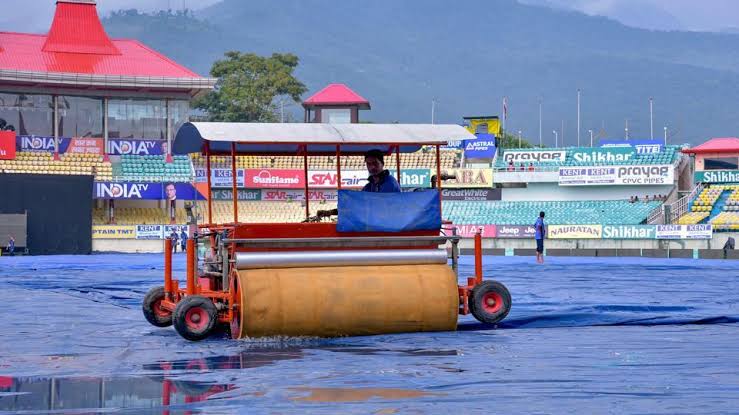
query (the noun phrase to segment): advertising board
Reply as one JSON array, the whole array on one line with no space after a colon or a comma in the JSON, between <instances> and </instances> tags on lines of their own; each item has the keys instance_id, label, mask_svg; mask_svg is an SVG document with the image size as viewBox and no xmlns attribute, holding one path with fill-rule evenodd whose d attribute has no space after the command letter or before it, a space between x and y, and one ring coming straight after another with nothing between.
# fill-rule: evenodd
<instances>
[{"instance_id":1,"label":"advertising board","mask_svg":"<svg viewBox=\"0 0 739 415\"><path fill-rule=\"evenodd\" d=\"M491 169L473 168L468 169L450 169L441 171L444 174L455 175L456 179L443 182L442 187L445 188L492 188L493 182L493 174Z\"/></svg>"},{"instance_id":2,"label":"advertising board","mask_svg":"<svg viewBox=\"0 0 739 415\"><path fill-rule=\"evenodd\" d=\"M211 188L232 188L232 169L220 169L211 169ZM206 170L198 167L195 171L195 181L198 183L203 183L207 182L206 177ZM237 169L237 187L245 187L245 181L244 177L245 173L244 169Z\"/></svg>"},{"instance_id":3,"label":"advertising board","mask_svg":"<svg viewBox=\"0 0 739 415\"><path fill-rule=\"evenodd\" d=\"M536 232L534 226L530 225L497 225L497 238L516 239L534 239Z\"/></svg>"},{"instance_id":4,"label":"advertising board","mask_svg":"<svg viewBox=\"0 0 739 415\"><path fill-rule=\"evenodd\" d=\"M671 165L631 165L627 166L578 167L559 167L559 186L608 185L666 185L674 183L674 167Z\"/></svg>"},{"instance_id":5,"label":"advertising board","mask_svg":"<svg viewBox=\"0 0 739 415\"><path fill-rule=\"evenodd\" d=\"M601 239L602 235L602 225L547 225L547 239Z\"/></svg>"},{"instance_id":6,"label":"advertising board","mask_svg":"<svg viewBox=\"0 0 739 415\"><path fill-rule=\"evenodd\" d=\"M601 140L600 145L602 147L630 147L634 148L637 154L657 154L664 150L663 140L659 140L639 139L641 140Z\"/></svg>"},{"instance_id":7,"label":"advertising board","mask_svg":"<svg viewBox=\"0 0 739 415\"><path fill-rule=\"evenodd\" d=\"M337 188L338 182L338 176L335 170L313 170L308 172L308 185L312 188ZM366 170L341 170L341 176L342 188L347 189L356 189L364 187L367 183L368 174Z\"/></svg>"},{"instance_id":8,"label":"advertising board","mask_svg":"<svg viewBox=\"0 0 739 415\"><path fill-rule=\"evenodd\" d=\"M92 239L136 239L136 226L132 225L128 226L112 225L92 225Z\"/></svg>"},{"instance_id":9,"label":"advertising board","mask_svg":"<svg viewBox=\"0 0 739 415\"><path fill-rule=\"evenodd\" d=\"M529 150L506 150L503 156L506 165L510 162L517 163L537 163L541 164L552 163L560 163L566 161L567 152L564 150L538 150L533 149Z\"/></svg>"},{"instance_id":10,"label":"advertising board","mask_svg":"<svg viewBox=\"0 0 739 415\"><path fill-rule=\"evenodd\" d=\"M254 189L237 189L238 201L257 201L261 200L262 191ZM213 200L233 200L232 189L212 189L211 194Z\"/></svg>"},{"instance_id":11,"label":"advertising board","mask_svg":"<svg viewBox=\"0 0 739 415\"><path fill-rule=\"evenodd\" d=\"M456 229L456 235L466 238L470 238L474 237L478 230L482 230L482 238L495 238L497 233L496 230L496 225L454 225Z\"/></svg>"},{"instance_id":12,"label":"advertising board","mask_svg":"<svg viewBox=\"0 0 739 415\"><path fill-rule=\"evenodd\" d=\"M495 157L496 149L496 139L495 135L489 134L481 134L476 134L476 139L464 141L464 155L466 159L491 159Z\"/></svg>"},{"instance_id":13,"label":"advertising board","mask_svg":"<svg viewBox=\"0 0 739 415\"><path fill-rule=\"evenodd\" d=\"M264 189L262 188L271 189L277 188L284 189L301 189L305 187L304 171L297 169L245 169L245 187L249 188Z\"/></svg>"},{"instance_id":14,"label":"advertising board","mask_svg":"<svg viewBox=\"0 0 739 415\"><path fill-rule=\"evenodd\" d=\"M578 163L619 163L629 161L635 158L636 152L633 147L603 147L599 148L584 148L577 150L571 152L571 156L574 161Z\"/></svg>"},{"instance_id":15,"label":"advertising board","mask_svg":"<svg viewBox=\"0 0 739 415\"><path fill-rule=\"evenodd\" d=\"M163 145L166 145L166 141L162 140L136 139L122 139L112 138L108 140L109 155L161 155L165 154Z\"/></svg>"},{"instance_id":16,"label":"advertising board","mask_svg":"<svg viewBox=\"0 0 739 415\"><path fill-rule=\"evenodd\" d=\"M163 225L136 225L136 230L135 239L163 239Z\"/></svg>"},{"instance_id":17,"label":"advertising board","mask_svg":"<svg viewBox=\"0 0 739 415\"><path fill-rule=\"evenodd\" d=\"M263 189L261 192L261 200L266 201L301 201L305 200L305 194L304 190L292 190L270 189ZM338 194L337 190L309 190L308 195L310 201L338 201Z\"/></svg>"},{"instance_id":18,"label":"advertising board","mask_svg":"<svg viewBox=\"0 0 739 415\"><path fill-rule=\"evenodd\" d=\"M401 172L401 178L399 181L401 187L420 188L427 188L431 187L431 169L403 169ZM397 171L391 168L390 172L392 176L397 178ZM365 179L368 173L364 172ZM342 170L342 180L344 173Z\"/></svg>"},{"instance_id":19,"label":"advertising board","mask_svg":"<svg viewBox=\"0 0 739 415\"><path fill-rule=\"evenodd\" d=\"M16 156L16 137L15 132L11 131L0 131L0 160L14 160Z\"/></svg>"},{"instance_id":20,"label":"advertising board","mask_svg":"<svg viewBox=\"0 0 739 415\"><path fill-rule=\"evenodd\" d=\"M656 239L712 239L713 232L712 231L712 225L708 224L698 224L694 225L657 225L656 230Z\"/></svg>"},{"instance_id":21,"label":"advertising board","mask_svg":"<svg viewBox=\"0 0 739 415\"><path fill-rule=\"evenodd\" d=\"M602 234L603 239L655 239L656 235L656 226L652 225L603 225Z\"/></svg>"},{"instance_id":22,"label":"advertising board","mask_svg":"<svg viewBox=\"0 0 739 415\"><path fill-rule=\"evenodd\" d=\"M151 200L205 200L194 187L188 183L165 183L103 182L94 182L93 197L96 199L128 199Z\"/></svg>"},{"instance_id":23,"label":"advertising board","mask_svg":"<svg viewBox=\"0 0 739 415\"><path fill-rule=\"evenodd\" d=\"M456 201L476 201L497 200L501 200L501 189L446 189L442 188L442 196L443 200Z\"/></svg>"},{"instance_id":24,"label":"advertising board","mask_svg":"<svg viewBox=\"0 0 739 415\"><path fill-rule=\"evenodd\" d=\"M695 182L700 183L739 183L739 170L709 170L707 171L699 171L695 172Z\"/></svg>"}]
</instances>

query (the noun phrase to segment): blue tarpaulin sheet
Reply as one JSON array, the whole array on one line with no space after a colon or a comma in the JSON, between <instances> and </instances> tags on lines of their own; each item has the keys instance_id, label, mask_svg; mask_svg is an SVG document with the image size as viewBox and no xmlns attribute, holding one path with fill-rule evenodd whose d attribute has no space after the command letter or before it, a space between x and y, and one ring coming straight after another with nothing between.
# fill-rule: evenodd
<instances>
[{"instance_id":1,"label":"blue tarpaulin sheet","mask_svg":"<svg viewBox=\"0 0 739 415\"><path fill-rule=\"evenodd\" d=\"M398 232L428 230L439 230L441 226L441 217L439 195L437 190L417 192L387 193L381 193L342 190L338 191L338 214L337 232Z\"/></svg>"}]
</instances>

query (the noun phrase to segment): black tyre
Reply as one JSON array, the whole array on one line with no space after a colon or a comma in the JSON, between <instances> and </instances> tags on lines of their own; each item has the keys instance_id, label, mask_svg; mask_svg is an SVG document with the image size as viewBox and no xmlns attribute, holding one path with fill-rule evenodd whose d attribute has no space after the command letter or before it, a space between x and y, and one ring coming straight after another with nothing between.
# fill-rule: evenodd
<instances>
[{"instance_id":1,"label":"black tyre","mask_svg":"<svg viewBox=\"0 0 739 415\"><path fill-rule=\"evenodd\" d=\"M469 299L469 308L474 317L481 322L490 324L494 324L503 320L509 313L511 306L511 296L507 288L501 283L494 281L485 281L474 288Z\"/></svg>"},{"instance_id":2,"label":"black tyre","mask_svg":"<svg viewBox=\"0 0 739 415\"><path fill-rule=\"evenodd\" d=\"M178 303L174 311L174 315L173 320L176 331L184 338L188 340L195 341L202 340L210 335L217 323L218 315L216 307L211 300L205 297L197 295L192 295L184 298Z\"/></svg>"},{"instance_id":3,"label":"black tyre","mask_svg":"<svg viewBox=\"0 0 739 415\"><path fill-rule=\"evenodd\" d=\"M161 307L161 303L165 296L164 287L160 286L149 290L144 298L142 305L142 311L147 321L151 324L157 327L167 327L172 325L172 312L164 309Z\"/></svg>"}]
</instances>

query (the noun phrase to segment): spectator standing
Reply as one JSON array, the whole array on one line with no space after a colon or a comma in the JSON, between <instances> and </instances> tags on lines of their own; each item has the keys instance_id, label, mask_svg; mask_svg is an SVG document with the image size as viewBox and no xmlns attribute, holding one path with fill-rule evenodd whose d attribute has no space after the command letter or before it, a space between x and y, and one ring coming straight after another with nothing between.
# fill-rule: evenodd
<instances>
[{"instance_id":1,"label":"spectator standing","mask_svg":"<svg viewBox=\"0 0 739 415\"><path fill-rule=\"evenodd\" d=\"M180 243L182 252L185 252L186 248L186 244L187 242L188 236L185 230L185 228L182 228L180 236Z\"/></svg>"},{"instance_id":2,"label":"spectator standing","mask_svg":"<svg viewBox=\"0 0 739 415\"><path fill-rule=\"evenodd\" d=\"M7 250L9 255L12 256L14 255L15 245L15 240L13 236L9 234L9 238L7 246Z\"/></svg>"},{"instance_id":3,"label":"spectator standing","mask_svg":"<svg viewBox=\"0 0 739 415\"><path fill-rule=\"evenodd\" d=\"M541 211L534 225L535 230L536 248L536 257L537 263L542 264L544 263L544 258L543 254L544 250L544 240L546 236L547 232L546 226L544 222L545 212Z\"/></svg>"},{"instance_id":4,"label":"spectator standing","mask_svg":"<svg viewBox=\"0 0 739 415\"><path fill-rule=\"evenodd\" d=\"M507 171L515 171L515 165L514 167L513 161L509 161L508 168L507 166Z\"/></svg>"},{"instance_id":5,"label":"spectator standing","mask_svg":"<svg viewBox=\"0 0 739 415\"><path fill-rule=\"evenodd\" d=\"M175 253L176 253L177 244L178 238L178 236L175 229L173 228L170 235L170 239L172 242L172 252Z\"/></svg>"}]
</instances>

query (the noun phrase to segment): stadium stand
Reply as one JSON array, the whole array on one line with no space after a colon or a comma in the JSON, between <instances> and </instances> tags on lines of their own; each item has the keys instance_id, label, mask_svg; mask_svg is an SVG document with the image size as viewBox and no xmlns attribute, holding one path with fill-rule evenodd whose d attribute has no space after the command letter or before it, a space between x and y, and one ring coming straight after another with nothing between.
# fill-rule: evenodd
<instances>
[{"instance_id":1,"label":"stadium stand","mask_svg":"<svg viewBox=\"0 0 739 415\"><path fill-rule=\"evenodd\" d=\"M305 207L300 201L286 202L260 201L242 201L238 203L239 213L239 221L251 223L296 223L305 220ZM219 223L229 223L233 222L233 216L232 209L233 205L231 201L214 201L212 205L214 222ZM325 210L336 209L337 202L312 202L309 207L312 216L316 214L318 210ZM199 223L203 223L207 221L207 206L205 202L198 202L198 218Z\"/></svg>"},{"instance_id":2,"label":"stadium stand","mask_svg":"<svg viewBox=\"0 0 739 415\"><path fill-rule=\"evenodd\" d=\"M678 219L678 224L689 224L710 223L718 230L735 230L739 229L739 184L719 184L704 188L698 196L693 201L688 212Z\"/></svg>"},{"instance_id":3,"label":"stadium stand","mask_svg":"<svg viewBox=\"0 0 739 415\"><path fill-rule=\"evenodd\" d=\"M181 156L173 156L173 163L166 163L165 156L155 155L122 155L119 164L114 166L113 175L116 181L129 181L162 182L166 181L175 182L190 182L193 178L192 166L189 157L185 155Z\"/></svg>"},{"instance_id":4,"label":"stadium stand","mask_svg":"<svg viewBox=\"0 0 739 415\"><path fill-rule=\"evenodd\" d=\"M288 169L303 169L303 157L236 156L236 168L265 168ZM426 147L415 153L401 154L401 164L404 169L421 168L434 168L436 163L435 158L435 152L431 147ZM334 170L336 166L336 156L322 156L320 157L309 157L309 169L316 170ZM448 169L459 167L462 152L455 150L444 150L440 152L442 168ZM341 161L342 170L360 170L365 169L364 159L360 156L342 156ZM211 168L231 168L231 159L227 156L212 156L211 161ZM193 157L193 162L196 168L205 168L205 157L196 153ZM394 154L385 158L386 168L394 168L396 155Z\"/></svg>"},{"instance_id":5,"label":"stadium stand","mask_svg":"<svg viewBox=\"0 0 739 415\"><path fill-rule=\"evenodd\" d=\"M158 208L115 208L115 224L120 225L143 225L166 224L170 224L171 221L167 210ZM93 224L98 225L109 224L105 209L93 209ZM175 223L180 224L188 223L185 209L177 209L175 215Z\"/></svg>"},{"instance_id":6,"label":"stadium stand","mask_svg":"<svg viewBox=\"0 0 739 415\"><path fill-rule=\"evenodd\" d=\"M79 175L94 175L96 180L101 181L107 181L112 179L112 166L110 162L103 161L103 157L99 155L87 154L61 154L59 160L54 160L52 153L42 152L18 152L14 160L0 160L0 172L9 173L36 174Z\"/></svg>"},{"instance_id":7,"label":"stadium stand","mask_svg":"<svg viewBox=\"0 0 739 415\"><path fill-rule=\"evenodd\" d=\"M554 169L559 167L574 166L591 166L614 165L640 165L663 164L670 164L676 161L679 156L679 146L667 146L661 153L642 154L638 154L631 160L624 162L591 162L581 163L576 161L572 156L573 153L581 151L586 152L592 148L588 147L558 148L546 148L547 151L566 151L567 155L564 162L532 162L535 169ZM504 149L502 154L498 157L495 164L495 168L499 170L504 170L508 168L508 162L505 161L505 152L510 151L531 151L536 149L512 149ZM529 161L522 163L514 163L514 167L518 170L529 167Z\"/></svg>"},{"instance_id":8,"label":"stadium stand","mask_svg":"<svg viewBox=\"0 0 739 415\"><path fill-rule=\"evenodd\" d=\"M545 212L548 224L640 224L645 222L648 214L662 203L657 201L631 203L627 201L615 201L497 201L475 202L445 201L443 207L443 217L457 224L466 224L483 225L487 224L504 225L532 225L541 210Z\"/></svg>"}]
</instances>

